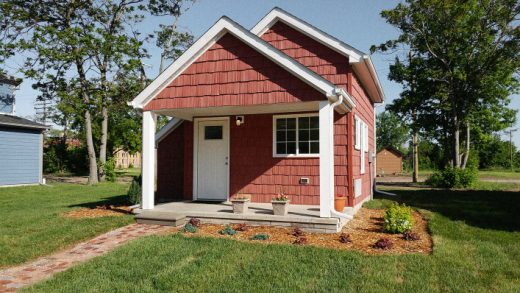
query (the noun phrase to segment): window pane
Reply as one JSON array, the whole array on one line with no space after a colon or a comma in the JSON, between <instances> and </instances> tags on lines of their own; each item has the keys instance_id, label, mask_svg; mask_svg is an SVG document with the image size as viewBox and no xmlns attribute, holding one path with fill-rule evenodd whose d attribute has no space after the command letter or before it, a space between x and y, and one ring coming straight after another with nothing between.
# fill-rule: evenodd
<instances>
[{"instance_id":1,"label":"window pane","mask_svg":"<svg viewBox=\"0 0 520 293\"><path fill-rule=\"evenodd\" d=\"M299 134L299 140L300 142L304 141L308 141L309 139L309 130L301 130L301 129L300 127Z\"/></svg>"},{"instance_id":2,"label":"window pane","mask_svg":"<svg viewBox=\"0 0 520 293\"><path fill-rule=\"evenodd\" d=\"M310 131L310 140L319 140L319 131L318 129L314 129Z\"/></svg>"},{"instance_id":3,"label":"window pane","mask_svg":"<svg viewBox=\"0 0 520 293\"><path fill-rule=\"evenodd\" d=\"M319 142L312 142L310 143L311 149L311 153L316 154L320 153L319 152Z\"/></svg>"},{"instance_id":4,"label":"window pane","mask_svg":"<svg viewBox=\"0 0 520 293\"><path fill-rule=\"evenodd\" d=\"M287 145L287 154L296 154L296 142L288 142Z\"/></svg>"},{"instance_id":5,"label":"window pane","mask_svg":"<svg viewBox=\"0 0 520 293\"><path fill-rule=\"evenodd\" d=\"M315 129L319 129L319 117L313 116L315 117L310 117L310 128Z\"/></svg>"},{"instance_id":6,"label":"window pane","mask_svg":"<svg viewBox=\"0 0 520 293\"><path fill-rule=\"evenodd\" d=\"M222 139L223 133L223 127L221 126L205 126L205 140L217 140Z\"/></svg>"},{"instance_id":7,"label":"window pane","mask_svg":"<svg viewBox=\"0 0 520 293\"><path fill-rule=\"evenodd\" d=\"M284 154L288 153L286 151L286 144L284 143L277 143L276 146L277 147L276 152L278 154Z\"/></svg>"},{"instance_id":8,"label":"window pane","mask_svg":"<svg viewBox=\"0 0 520 293\"><path fill-rule=\"evenodd\" d=\"M296 141L296 131L294 130L288 130L287 133L287 141Z\"/></svg>"},{"instance_id":9,"label":"window pane","mask_svg":"<svg viewBox=\"0 0 520 293\"><path fill-rule=\"evenodd\" d=\"M302 154L309 154L309 143L307 142L299 142L299 153Z\"/></svg>"},{"instance_id":10,"label":"window pane","mask_svg":"<svg viewBox=\"0 0 520 293\"><path fill-rule=\"evenodd\" d=\"M277 142L281 142L286 141L286 132L284 131L277 131L276 136L276 140Z\"/></svg>"},{"instance_id":11,"label":"window pane","mask_svg":"<svg viewBox=\"0 0 520 293\"><path fill-rule=\"evenodd\" d=\"M277 119L276 122L277 130L282 130L286 129L286 119Z\"/></svg>"},{"instance_id":12,"label":"window pane","mask_svg":"<svg viewBox=\"0 0 520 293\"><path fill-rule=\"evenodd\" d=\"M298 125L300 130L301 129L308 129L309 127L309 117L300 117L299 120Z\"/></svg>"},{"instance_id":13,"label":"window pane","mask_svg":"<svg viewBox=\"0 0 520 293\"><path fill-rule=\"evenodd\" d=\"M296 118L287 118L287 129L296 129Z\"/></svg>"}]
</instances>

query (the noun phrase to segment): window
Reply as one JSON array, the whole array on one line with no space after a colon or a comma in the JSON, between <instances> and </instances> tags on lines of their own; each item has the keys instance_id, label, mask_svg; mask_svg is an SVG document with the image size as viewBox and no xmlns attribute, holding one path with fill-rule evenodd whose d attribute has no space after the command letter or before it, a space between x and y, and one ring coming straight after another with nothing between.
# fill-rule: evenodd
<instances>
[{"instance_id":1,"label":"window","mask_svg":"<svg viewBox=\"0 0 520 293\"><path fill-rule=\"evenodd\" d=\"M223 127L221 126L205 126L204 129L205 140L218 140L222 139L223 135Z\"/></svg>"},{"instance_id":2,"label":"window","mask_svg":"<svg viewBox=\"0 0 520 293\"><path fill-rule=\"evenodd\" d=\"M363 149L364 147L364 152L368 152L368 125L363 123L363 130L364 140L364 144Z\"/></svg>"},{"instance_id":3,"label":"window","mask_svg":"<svg viewBox=\"0 0 520 293\"><path fill-rule=\"evenodd\" d=\"M311 156L319 154L319 117L316 115L293 115L289 116L274 117L274 141L273 145L274 149L273 154L275 156L287 156L294 155Z\"/></svg>"}]
</instances>

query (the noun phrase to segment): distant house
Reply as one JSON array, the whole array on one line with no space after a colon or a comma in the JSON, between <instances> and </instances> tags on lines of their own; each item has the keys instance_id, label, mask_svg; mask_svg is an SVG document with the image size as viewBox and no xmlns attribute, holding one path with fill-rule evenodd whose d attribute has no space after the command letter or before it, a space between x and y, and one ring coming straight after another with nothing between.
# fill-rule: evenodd
<instances>
[{"instance_id":1,"label":"distant house","mask_svg":"<svg viewBox=\"0 0 520 293\"><path fill-rule=\"evenodd\" d=\"M42 183L43 143L43 137L42 132L47 128L46 126L20 117L14 116L15 106L14 92L21 81L4 75L0 75L0 186L27 184L35 184Z\"/></svg>"},{"instance_id":2,"label":"distant house","mask_svg":"<svg viewBox=\"0 0 520 293\"><path fill-rule=\"evenodd\" d=\"M381 149L377 154L376 160L377 162L377 176L382 176L392 174L398 174L403 172L403 153L396 149L392 147L388 146Z\"/></svg>"}]
</instances>

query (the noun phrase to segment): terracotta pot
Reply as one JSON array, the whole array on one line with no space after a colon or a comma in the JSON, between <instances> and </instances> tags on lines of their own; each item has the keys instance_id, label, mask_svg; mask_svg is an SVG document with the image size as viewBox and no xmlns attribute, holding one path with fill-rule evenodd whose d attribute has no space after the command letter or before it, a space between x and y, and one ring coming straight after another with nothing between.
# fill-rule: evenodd
<instances>
[{"instance_id":1,"label":"terracotta pot","mask_svg":"<svg viewBox=\"0 0 520 293\"><path fill-rule=\"evenodd\" d=\"M345 209L346 203L346 196L338 196L336 195L334 199L334 207L336 211L341 212Z\"/></svg>"}]
</instances>

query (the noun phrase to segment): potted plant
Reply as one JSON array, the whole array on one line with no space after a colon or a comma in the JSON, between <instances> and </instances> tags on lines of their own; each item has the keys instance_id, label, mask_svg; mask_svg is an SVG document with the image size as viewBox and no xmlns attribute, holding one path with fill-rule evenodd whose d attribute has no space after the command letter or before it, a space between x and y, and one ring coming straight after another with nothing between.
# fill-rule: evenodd
<instances>
[{"instance_id":1,"label":"potted plant","mask_svg":"<svg viewBox=\"0 0 520 293\"><path fill-rule=\"evenodd\" d=\"M334 206L335 210L342 213L346 205L346 196L343 194L336 194L334 198Z\"/></svg>"},{"instance_id":2,"label":"potted plant","mask_svg":"<svg viewBox=\"0 0 520 293\"><path fill-rule=\"evenodd\" d=\"M285 216L288 214L289 204L289 200L288 198L285 194L281 193L280 194L272 199L273 213L274 215Z\"/></svg>"},{"instance_id":3,"label":"potted plant","mask_svg":"<svg viewBox=\"0 0 520 293\"><path fill-rule=\"evenodd\" d=\"M239 193L231 199L232 204L233 208L233 213L240 214L248 213L247 212L250 199L248 196Z\"/></svg>"}]
</instances>

